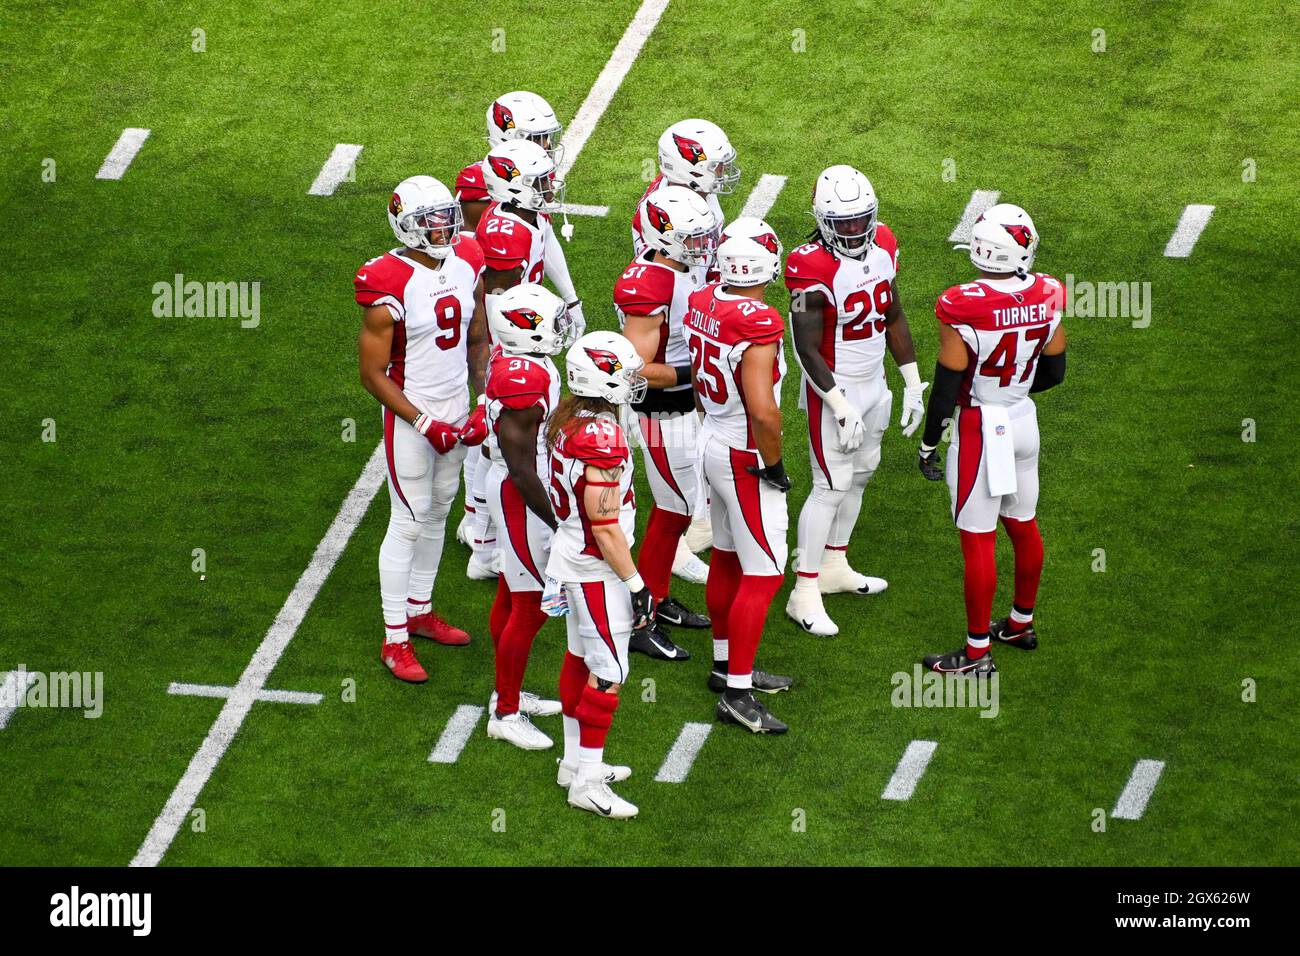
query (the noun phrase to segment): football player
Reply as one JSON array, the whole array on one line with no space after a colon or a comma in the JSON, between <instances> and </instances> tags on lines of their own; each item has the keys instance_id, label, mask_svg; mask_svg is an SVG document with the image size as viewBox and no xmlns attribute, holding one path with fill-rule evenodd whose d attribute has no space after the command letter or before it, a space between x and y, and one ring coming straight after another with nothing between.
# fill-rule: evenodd
<instances>
[{"instance_id":1,"label":"football player","mask_svg":"<svg viewBox=\"0 0 1300 956\"><path fill-rule=\"evenodd\" d=\"M969 258L980 274L974 281L947 289L935 304L940 326L939 355L918 459L923 476L935 482L941 478L938 446L946 421L958 410L945 472L963 553L967 635L966 646L948 653L925 656L922 663L935 671L984 677L997 671L990 652L990 640L1030 651L1038 646L1032 618L1045 553L1037 523L1039 432L1033 395L1064 381L1066 340L1062 319L1064 288L1051 276L1031 271L1040 239L1033 223L1023 208L1006 203L990 207L973 226ZM1008 618L990 623L996 587L995 544L999 517L1014 548L1014 600Z\"/></svg>"},{"instance_id":2,"label":"football player","mask_svg":"<svg viewBox=\"0 0 1300 956\"><path fill-rule=\"evenodd\" d=\"M469 635L432 612L432 592L443 549L446 517L454 497L465 446L480 443L487 435L481 406L470 413L470 389L482 384L487 354L487 337L484 315L483 257L475 239L460 232L461 209L445 186L430 176L414 176L397 185L388 207L389 224L402 246L365 263L354 276L355 299L364 311L358 346L361 384L382 403L391 518L379 553L380 587L385 633L380 659L398 679L418 683L428 679L409 642L412 634L447 644L468 644Z\"/></svg>"},{"instance_id":3,"label":"football player","mask_svg":"<svg viewBox=\"0 0 1300 956\"><path fill-rule=\"evenodd\" d=\"M545 150L558 167L562 153L560 142L562 127L550 105L540 96L525 90L502 95L488 106L485 119L489 149L509 140L530 140ZM480 456L479 448L473 447L467 451L464 467L465 515L457 530L457 538L472 548L474 557L466 572L471 579L493 579L497 572L496 531L487 517L481 480L486 474L486 466L476 486ZM484 177L483 162L479 160L465 167L455 180L456 199L460 202L466 229L473 233L490 201ZM556 282L571 285L563 250L558 243L551 243L546 250L546 273ZM475 502L476 496L484 506L481 512Z\"/></svg>"},{"instance_id":4,"label":"football player","mask_svg":"<svg viewBox=\"0 0 1300 956\"><path fill-rule=\"evenodd\" d=\"M718 221L702 196L684 186L664 185L652 192L641 205L646 249L633 260L614 285L614 304L623 332L641 358L650 390L635 406L644 452L647 477L654 500L637 564L657 603L656 627L634 631L631 649L661 660L687 660L690 652L674 643L664 625L709 628L710 619L689 609L668 595L673 563L681 539L690 524L698 493L696 454L699 421L690 382L691 362L681 327L689 295L705 285L705 271L713 256L718 238Z\"/></svg>"},{"instance_id":5,"label":"football player","mask_svg":"<svg viewBox=\"0 0 1300 956\"><path fill-rule=\"evenodd\" d=\"M636 520L631 451L617 418L623 406L645 397L647 383L641 372L644 362L628 340L612 332L598 331L585 335L567 351L566 372L570 395L561 402L547 426L553 506L559 521L545 572L563 585L568 607L568 645L560 677L565 744L556 782L567 789L570 805L616 820L636 816L638 808L612 791L608 784L629 778L630 767L605 764L603 754L606 737L619 702L618 691L627 680L629 640L634 629L650 626L655 615L655 598L630 557Z\"/></svg>"},{"instance_id":6,"label":"football player","mask_svg":"<svg viewBox=\"0 0 1300 956\"><path fill-rule=\"evenodd\" d=\"M807 410L813 486L797 521L796 584L787 602L786 613L808 633L832 637L840 630L824 609L823 593L876 594L888 587L886 580L857 573L847 562L847 548L861 510L864 491L880 463L882 440L893 404L883 365L887 346L904 380L902 428L905 435L912 435L924 417L923 392L910 330L897 289L898 247L891 229L877 220L877 199L867 176L847 165L824 169L815 183L812 213L818 223L812 241L792 251L786 265L785 282L791 293L791 324L797 358L804 374L799 404Z\"/></svg>"},{"instance_id":7,"label":"football player","mask_svg":"<svg viewBox=\"0 0 1300 956\"><path fill-rule=\"evenodd\" d=\"M707 203L720 229L726 221L718 197L733 192L742 172L735 161L736 153L724 131L712 122L701 119L686 119L673 124L664 131L657 144L659 172L648 186L633 213L631 226L634 252L638 258L644 253L646 246L643 230L643 209L646 199L663 185L681 185L699 193ZM687 532L679 541L672 568L674 574L694 583L705 583L709 567L695 555L711 547L712 538L707 504L702 497L694 505L693 520ZM710 282L717 278L711 258L705 276Z\"/></svg>"},{"instance_id":8,"label":"football player","mask_svg":"<svg viewBox=\"0 0 1300 956\"><path fill-rule=\"evenodd\" d=\"M721 280L690 295L685 326L697 403L704 413L699 452L712 517L713 551L706 593L714 640L714 665L707 682L711 690L722 694L716 709L717 719L742 726L756 733L784 733L788 728L753 697L755 690L773 694L788 689L791 678L765 673L754 662L770 603L782 584L787 554L786 492L791 488L782 461L782 420L779 406L780 384L785 368L782 346L784 324L778 312L762 300L768 285L778 274L781 252L773 231L764 225L764 233L773 236L772 245L739 234L723 241L716 251Z\"/></svg>"},{"instance_id":9,"label":"football player","mask_svg":"<svg viewBox=\"0 0 1300 956\"><path fill-rule=\"evenodd\" d=\"M484 180L493 202L478 223L477 235L485 256L485 289L489 312L493 296L523 282L539 283L544 273L566 302L567 320L576 332L584 328L581 305L572 286L563 252L552 230L549 211L558 207L564 184L556 178L553 156L536 143L526 139L508 139L493 147L484 161ZM480 464L475 468L469 496L475 503L474 521L468 532L474 552L466 572L471 579L494 579L498 568L495 553L500 550L499 531L491 525L483 484L490 464Z\"/></svg>"},{"instance_id":10,"label":"football player","mask_svg":"<svg viewBox=\"0 0 1300 956\"><path fill-rule=\"evenodd\" d=\"M488 319L495 346L487 377L487 414L490 467L485 482L489 510L503 541L498 589L488 622L495 649L495 689L489 706L488 735L528 750L549 749L553 740L532 724L529 717L559 714L560 703L520 691L532 643L546 618L541 606L545 569L556 519L544 483L549 480L549 458L545 442L545 423L559 400L560 376L552 360L570 340L567 311L559 298L536 283L521 283L492 298Z\"/></svg>"}]
</instances>

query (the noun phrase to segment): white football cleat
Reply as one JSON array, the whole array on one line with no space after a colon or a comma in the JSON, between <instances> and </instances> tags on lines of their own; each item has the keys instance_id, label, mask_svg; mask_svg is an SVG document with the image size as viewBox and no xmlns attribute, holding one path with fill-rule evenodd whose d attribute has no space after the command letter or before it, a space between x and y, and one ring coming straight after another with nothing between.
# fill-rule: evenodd
<instances>
[{"instance_id":1,"label":"white football cleat","mask_svg":"<svg viewBox=\"0 0 1300 956\"><path fill-rule=\"evenodd\" d=\"M553 741L544 733L535 727L526 714L519 712L502 717L497 716L495 710L491 710L487 726L487 733L490 738L505 740L524 750L544 750L553 746Z\"/></svg>"},{"instance_id":2,"label":"white football cleat","mask_svg":"<svg viewBox=\"0 0 1300 956\"><path fill-rule=\"evenodd\" d=\"M684 536L678 539L677 551L673 561L672 573L686 581L696 584L707 584L708 565L689 549Z\"/></svg>"},{"instance_id":3,"label":"white football cleat","mask_svg":"<svg viewBox=\"0 0 1300 956\"><path fill-rule=\"evenodd\" d=\"M800 578L791 593L786 606L786 614L792 619L805 631L816 636L828 637L837 635L840 629L828 615L824 607L821 594L808 578Z\"/></svg>"},{"instance_id":4,"label":"white football cleat","mask_svg":"<svg viewBox=\"0 0 1300 956\"><path fill-rule=\"evenodd\" d=\"M493 552L488 562L481 561L479 552L474 552L467 563L466 574L470 580L494 580L498 577L500 570L500 560L498 552Z\"/></svg>"},{"instance_id":5,"label":"white football cleat","mask_svg":"<svg viewBox=\"0 0 1300 956\"><path fill-rule=\"evenodd\" d=\"M470 526L474 517L469 512L465 512L457 528L456 534L456 538L462 545L471 546L472 531Z\"/></svg>"},{"instance_id":6,"label":"white football cleat","mask_svg":"<svg viewBox=\"0 0 1300 956\"><path fill-rule=\"evenodd\" d=\"M824 553L822 564L819 569L818 586L821 594L846 593L854 593L866 595L874 595L887 589L888 583L885 579L861 574L849 567L845 551L828 549Z\"/></svg>"},{"instance_id":7,"label":"white football cleat","mask_svg":"<svg viewBox=\"0 0 1300 956\"><path fill-rule=\"evenodd\" d=\"M571 806L613 819L627 819L637 815L638 809L635 805L615 794L603 778L598 780L583 782L574 781L568 791L568 802Z\"/></svg>"},{"instance_id":8,"label":"white football cleat","mask_svg":"<svg viewBox=\"0 0 1300 956\"><path fill-rule=\"evenodd\" d=\"M627 780L631 775L632 771L630 767L622 765L611 765L602 763L603 779L606 784ZM576 765L570 765L563 762L562 758L557 758L557 785L567 788L571 786L576 778L578 769Z\"/></svg>"},{"instance_id":9,"label":"white football cleat","mask_svg":"<svg viewBox=\"0 0 1300 956\"><path fill-rule=\"evenodd\" d=\"M713 543L713 534L710 520L706 517L701 519L694 519L683 536L687 549L693 553L697 554L711 548Z\"/></svg>"},{"instance_id":10,"label":"white football cleat","mask_svg":"<svg viewBox=\"0 0 1300 956\"><path fill-rule=\"evenodd\" d=\"M553 716L562 712L562 704L556 700L545 699L534 693L521 690L519 698L519 711L531 717L540 717ZM495 689L490 696L489 713L495 713L498 695Z\"/></svg>"}]
</instances>

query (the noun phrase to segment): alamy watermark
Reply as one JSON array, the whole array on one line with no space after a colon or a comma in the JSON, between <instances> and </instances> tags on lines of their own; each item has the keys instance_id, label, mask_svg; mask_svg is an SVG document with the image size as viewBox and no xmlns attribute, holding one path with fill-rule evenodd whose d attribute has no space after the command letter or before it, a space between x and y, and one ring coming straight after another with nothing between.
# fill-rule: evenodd
<instances>
[{"instance_id":1,"label":"alamy watermark","mask_svg":"<svg viewBox=\"0 0 1300 956\"><path fill-rule=\"evenodd\" d=\"M103 683L103 672L50 672L28 671L21 663L0 685L0 709L35 708L81 709L86 719L97 719L102 715L104 698Z\"/></svg>"},{"instance_id":2,"label":"alamy watermark","mask_svg":"<svg viewBox=\"0 0 1300 956\"><path fill-rule=\"evenodd\" d=\"M208 281L186 280L183 274L177 272L171 282L159 281L152 286L153 299L152 314L159 318L215 318L238 317L242 328L256 328L260 323L260 281Z\"/></svg>"},{"instance_id":3,"label":"alamy watermark","mask_svg":"<svg viewBox=\"0 0 1300 956\"><path fill-rule=\"evenodd\" d=\"M979 709L981 718L995 718L1000 710L1000 693L999 676L996 672L986 677L973 678L969 676L925 670L918 662L911 672L895 672L891 677L891 705L900 708L962 708Z\"/></svg>"}]
</instances>

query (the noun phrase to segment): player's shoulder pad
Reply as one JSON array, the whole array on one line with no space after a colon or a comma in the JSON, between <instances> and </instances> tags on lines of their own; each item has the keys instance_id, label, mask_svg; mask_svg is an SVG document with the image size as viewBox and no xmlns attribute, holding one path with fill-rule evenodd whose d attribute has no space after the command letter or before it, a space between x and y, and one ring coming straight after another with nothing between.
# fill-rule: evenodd
<instances>
[{"instance_id":1,"label":"player's shoulder pad","mask_svg":"<svg viewBox=\"0 0 1300 956\"><path fill-rule=\"evenodd\" d=\"M539 405L545 405L550 391L551 379L549 372L539 364L524 358L501 353L491 363L486 384L486 393L488 398L499 402L507 408L524 409Z\"/></svg>"},{"instance_id":2,"label":"player's shoulder pad","mask_svg":"<svg viewBox=\"0 0 1300 956\"><path fill-rule=\"evenodd\" d=\"M638 259L633 261L615 283L613 295L615 305L627 315L647 316L670 305L674 294L675 282L671 270L660 265L643 263ZM626 273L635 266L646 266L637 278L627 278Z\"/></svg>"},{"instance_id":3,"label":"player's shoulder pad","mask_svg":"<svg viewBox=\"0 0 1300 956\"><path fill-rule=\"evenodd\" d=\"M738 339L756 344L768 344L780 340L784 332L784 323L777 309L768 303L748 300L757 304L757 308L747 306L743 309L737 307L734 314L738 317L734 328Z\"/></svg>"},{"instance_id":4,"label":"player's shoulder pad","mask_svg":"<svg viewBox=\"0 0 1300 956\"><path fill-rule=\"evenodd\" d=\"M950 287L944 291L936 301L935 312L940 321L946 324L968 324L987 311L990 291L977 281Z\"/></svg>"},{"instance_id":5,"label":"player's shoulder pad","mask_svg":"<svg viewBox=\"0 0 1300 956\"><path fill-rule=\"evenodd\" d=\"M898 267L898 243L895 235L885 223L878 223L874 243L878 247L888 254L895 269Z\"/></svg>"},{"instance_id":6,"label":"player's shoulder pad","mask_svg":"<svg viewBox=\"0 0 1300 956\"><path fill-rule=\"evenodd\" d=\"M523 221L503 214L494 202L485 212L478 224L474 235L482 250L487 266L497 271L507 271L521 266L527 261L531 248L533 227ZM513 224L508 232L499 228L489 233L490 225L495 222L507 222Z\"/></svg>"},{"instance_id":7,"label":"player's shoulder pad","mask_svg":"<svg viewBox=\"0 0 1300 956\"><path fill-rule=\"evenodd\" d=\"M390 252L365 262L354 275L354 290L357 303L363 307L368 307L374 305L384 298L392 298L401 304L405 286L413 272L413 265Z\"/></svg>"},{"instance_id":8,"label":"player's shoulder pad","mask_svg":"<svg viewBox=\"0 0 1300 956\"><path fill-rule=\"evenodd\" d=\"M459 201L483 201L488 199L481 162L474 162L462 169L457 176L454 185L456 197Z\"/></svg>"},{"instance_id":9,"label":"player's shoulder pad","mask_svg":"<svg viewBox=\"0 0 1300 956\"><path fill-rule=\"evenodd\" d=\"M822 285L832 289L834 275L838 265L838 260L834 254L819 242L811 241L793 249L787 257L784 275L786 285L790 290L807 289L817 285Z\"/></svg>"},{"instance_id":10,"label":"player's shoulder pad","mask_svg":"<svg viewBox=\"0 0 1300 956\"><path fill-rule=\"evenodd\" d=\"M457 235L453 244L455 256L465 261L471 268L477 277L484 269L484 256L480 244L473 235L461 232Z\"/></svg>"},{"instance_id":11,"label":"player's shoulder pad","mask_svg":"<svg viewBox=\"0 0 1300 956\"><path fill-rule=\"evenodd\" d=\"M608 469L625 466L631 455L622 427L607 418L576 418L566 430L564 445L564 452L567 456L596 467Z\"/></svg>"}]
</instances>

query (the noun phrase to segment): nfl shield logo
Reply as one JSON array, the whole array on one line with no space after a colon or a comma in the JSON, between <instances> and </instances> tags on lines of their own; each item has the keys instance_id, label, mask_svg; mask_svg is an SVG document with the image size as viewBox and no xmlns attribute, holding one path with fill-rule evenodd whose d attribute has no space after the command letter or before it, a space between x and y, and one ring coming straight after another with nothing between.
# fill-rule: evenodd
<instances>
[{"instance_id":1,"label":"nfl shield logo","mask_svg":"<svg viewBox=\"0 0 1300 956\"><path fill-rule=\"evenodd\" d=\"M1004 425L997 425L995 429L996 435L1000 437L1004 435L1006 430Z\"/></svg>"}]
</instances>

